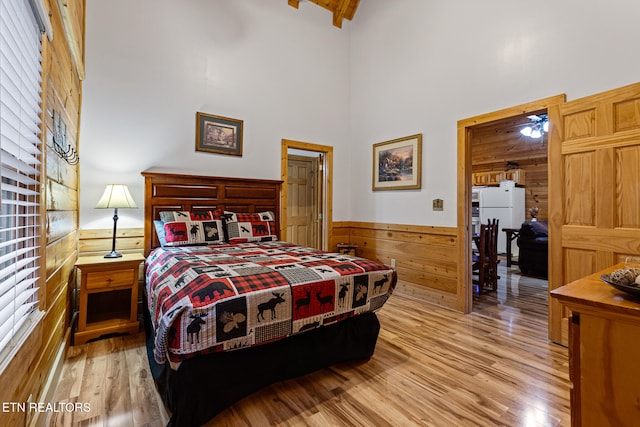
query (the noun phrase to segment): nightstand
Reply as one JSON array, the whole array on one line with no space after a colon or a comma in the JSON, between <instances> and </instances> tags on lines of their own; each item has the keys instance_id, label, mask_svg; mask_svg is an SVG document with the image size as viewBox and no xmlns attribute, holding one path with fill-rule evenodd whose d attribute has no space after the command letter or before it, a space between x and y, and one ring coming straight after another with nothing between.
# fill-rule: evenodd
<instances>
[{"instance_id":1,"label":"nightstand","mask_svg":"<svg viewBox=\"0 0 640 427\"><path fill-rule=\"evenodd\" d=\"M111 333L136 333L139 329L139 322L137 318L138 281L140 264L145 260L141 254L123 254L122 258L105 258L101 256L80 256L75 265L81 274L80 300L78 326L74 336L74 341L76 345L85 343L89 340Z\"/></svg>"},{"instance_id":2,"label":"nightstand","mask_svg":"<svg viewBox=\"0 0 640 427\"><path fill-rule=\"evenodd\" d=\"M356 256L356 253L357 245L353 244L343 243L338 243L337 245L338 253L343 254L354 256Z\"/></svg>"}]
</instances>

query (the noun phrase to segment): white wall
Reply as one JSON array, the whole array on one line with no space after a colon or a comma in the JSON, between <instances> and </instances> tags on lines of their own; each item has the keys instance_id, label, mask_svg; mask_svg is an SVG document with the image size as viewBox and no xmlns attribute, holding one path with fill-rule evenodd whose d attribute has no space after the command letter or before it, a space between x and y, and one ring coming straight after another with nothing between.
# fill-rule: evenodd
<instances>
[{"instance_id":1,"label":"white wall","mask_svg":"<svg viewBox=\"0 0 640 427\"><path fill-rule=\"evenodd\" d=\"M351 161L351 194L358 194L358 201L351 206L351 220L389 223L456 226L457 126L459 120L566 92L569 100L640 81L639 27L640 3L636 0L615 0L604 2L573 0L543 0L532 2L505 0L466 1L462 0L367 0L361 2L351 28L351 159L363 158L363 162ZM372 192L371 187L371 146L375 143L415 134L423 133L423 178L421 190ZM444 199L444 212L432 211L432 201L435 197Z\"/></svg>"},{"instance_id":2,"label":"white wall","mask_svg":"<svg viewBox=\"0 0 640 427\"><path fill-rule=\"evenodd\" d=\"M126 183L141 209L119 211L119 227L141 227L143 223L143 179L139 172L149 169L210 175L280 179L281 138L334 146L336 182L346 181L348 159L349 50L347 25L341 30L333 27L331 13L309 3L301 3L298 11L281 0L89 0L87 4L86 33L86 78L84 82L80 138L80 228L111 228L113 212L93 209L107 183ZM244 120L243 157L229 156L194 151L196 111ZM339 219L348 217L347 191L337 191L334 197L334 208Z\"/></svg>"},{"instance_id":3,"label":"white wall","mask_svg":"<svg viewBox=\"0 0 640 427\"><path fill-rule=\"evenodd\" d=\"M112 214L92 209L106 183L119 181L129 184L135 198L142 207L142 179L139 172L151 167L207 174L278 179L280 175L280 139L285 138L334 146L334 219L422 225L456 226L457 120L566 92L570 100L639 81L640 1L585 2L580 0L540 0L535 3L509 0L466 1L462 0L362 0L353 22L345 21L341 30L332 26L330 13L305 1L297 11L282 0L88 0L87 5L86 65L81 128L81 228L110 228ZM416 133L423 133L423 177L421 190L372 192L371 187L372 144ZM194 152L196 110L245 120L244 154L242 158ZM142 209L120 211L121 226L142 226ZM443 212L431 211L431 200L444 198Z\"/></svg>"}]
</instances>

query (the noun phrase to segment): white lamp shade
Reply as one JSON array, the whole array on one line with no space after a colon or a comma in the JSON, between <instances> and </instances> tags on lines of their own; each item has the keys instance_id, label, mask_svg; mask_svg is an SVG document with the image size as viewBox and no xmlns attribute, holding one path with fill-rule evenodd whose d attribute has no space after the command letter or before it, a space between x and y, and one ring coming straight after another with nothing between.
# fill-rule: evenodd
<instances>
[{"instance_id":1,"label":"white lamp shade","mask_svg":"<svg viewBox=\"0 0 640 427\"><path fill-rule=\"evenodd\" d=\"M108 184L102 196L98 202L95 208L101 209L108 208L138 208L130 193L126 185L120 184Z\"/></svg>"}]
</instances>

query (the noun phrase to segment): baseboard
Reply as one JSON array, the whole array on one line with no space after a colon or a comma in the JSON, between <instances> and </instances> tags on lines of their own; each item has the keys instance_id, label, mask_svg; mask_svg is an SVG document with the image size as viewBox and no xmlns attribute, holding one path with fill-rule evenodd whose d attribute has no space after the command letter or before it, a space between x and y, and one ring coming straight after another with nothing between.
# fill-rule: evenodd
<instances>
[{"instance_id":1,"label":"baseboard","mask_svg":"<svg viewBox=\"0 0 640 427\"><path fill-rule=\"evenodd\" d=\"M69 346L71 336L72 328L68 327L55 357L51 371L44 384L41 394L38 399L38 402L53 402L53 400L58 382L60 378L61 372L64 365L66 351ZM46 427L48 412L34 411L31 419L26 421L26 426L31 427Z\"/></svg>"}]
</instances>

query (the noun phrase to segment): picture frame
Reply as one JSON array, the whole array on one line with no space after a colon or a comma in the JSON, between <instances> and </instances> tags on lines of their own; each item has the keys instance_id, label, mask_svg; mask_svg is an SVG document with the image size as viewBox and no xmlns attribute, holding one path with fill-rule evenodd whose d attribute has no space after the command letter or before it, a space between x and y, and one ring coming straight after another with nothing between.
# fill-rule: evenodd
<instances>
[{"instance_id":1,"label":"picture frame","mask_svg":"<svg viewBox=\"0 0 640 427\"><path fill-rule=\"evenodd\" d=\"M243 150L243 120L208 114L197 112L196 117L196 151L229 155L242 156Z\"/></svg>"},{"instance_id":2,"label":"picture frame","mask_svg":"<svg viewBox=\"0 0 640 427\"><path fill-rule=\"evenodd\" d=\"M378 143L373 145L372 191L389 190L421 189L421 185L422 133Z\"/></svg>"}]
</instances>

